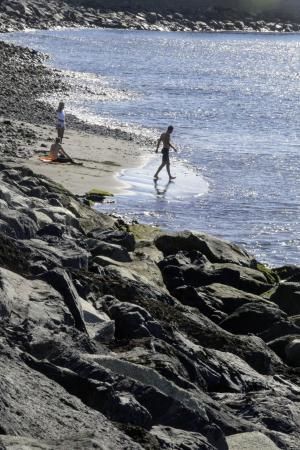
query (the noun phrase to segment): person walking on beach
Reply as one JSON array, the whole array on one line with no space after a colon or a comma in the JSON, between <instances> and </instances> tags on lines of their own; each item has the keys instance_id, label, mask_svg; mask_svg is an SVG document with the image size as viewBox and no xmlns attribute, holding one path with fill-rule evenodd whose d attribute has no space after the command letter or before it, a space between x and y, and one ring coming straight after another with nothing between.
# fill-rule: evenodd
<instances>
[{"instance_id":1,"label":"person walking on beach","mask_svg":"<svg viewBox=\"0 0 300 450\"><path fill-rule=\"evenodd\" d=\"M161 142L163 144L162 153L162 162L161 164L154 175L154 180L158 180L158 175L162 169L166 166L166 169L169 176L169 180L175 179L177 177L173 177L170 172L170 166L169 151L171 147L177 153L177 149L171 144L170 139L171 134L173 131L173 126L168 126L166 133L162 133L159 139L157 144L156 153L158 152Z\"/></svg>"},{"instance_id":2,"label":"person walking on beach","mask_svg":"<svg viewBox=\"0 0 300 450\"><path fill-rule=\"evenodd\" d=\"M58 106L58 108L56 112L57 114L57 121L56 125L58 138L60 139L60 143L62 143L64 134L65 126L65 117L64 106L64 102L61 101Z\"/></svg>"}]
</instances>

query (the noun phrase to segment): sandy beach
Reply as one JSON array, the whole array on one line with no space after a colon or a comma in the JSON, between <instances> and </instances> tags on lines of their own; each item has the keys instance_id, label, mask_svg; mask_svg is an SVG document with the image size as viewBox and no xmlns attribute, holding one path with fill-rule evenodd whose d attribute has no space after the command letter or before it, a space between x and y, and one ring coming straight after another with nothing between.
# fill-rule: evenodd
<instances>
[{"instance_id":1,"label":"sandy beach","mask_svg":"<svg viewBox=\"0 0 300 450\"><path fill-rule=\"evenodd\" d=\"M66 130L63 146L64 150L76 161L82 163L82 165L51 163L45 163L39 160L39 156L47 154L55 136L56 131L53 127L42 125L41 126L25 124L37 134L38 140L33 149L33 156L23 163L30 168L36 173L44 175L61 184L67 189L75 194L82 195L93 189L104 190L114 194L126 189L127 185L118 178L118 174L125 169L142 166L150 156L149 149L143 148L134 141L128 141L111 137L102 136L71 129Z\"/></svg>"}]
</instances>

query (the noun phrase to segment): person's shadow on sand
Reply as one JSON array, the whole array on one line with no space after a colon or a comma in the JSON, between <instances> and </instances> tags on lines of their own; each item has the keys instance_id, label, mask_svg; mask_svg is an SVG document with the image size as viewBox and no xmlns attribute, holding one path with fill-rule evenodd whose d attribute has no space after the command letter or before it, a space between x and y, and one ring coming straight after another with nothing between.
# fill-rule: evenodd
<instances>
[{"instance_id":1,"label":"person's shadow on sand","mask_svg":"<svg viewBox=\"0 0 300 450\"><path fill-rule=\"evenodd\" d=\"M161 188L162 187L158 187L158 181L156 180L154 180L154 185L156 192L157 197L164 198L170 185L172 182L170 179L165 186Z\"/></svg>"}]
</instances>

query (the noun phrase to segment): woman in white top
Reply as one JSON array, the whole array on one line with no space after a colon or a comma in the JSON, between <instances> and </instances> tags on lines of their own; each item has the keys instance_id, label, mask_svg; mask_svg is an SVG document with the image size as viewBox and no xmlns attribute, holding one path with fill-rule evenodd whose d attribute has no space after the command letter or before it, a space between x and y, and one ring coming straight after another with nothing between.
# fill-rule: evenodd
<instances>
[{"instance_id":1,"label":"woman in white top","mask_svg":"<svg viewBox=\"0 0 300 450\"><path fill-rule=\"evenodd\" d=\"M58 138L60 138L60 139L61 144L63 139L65 127L65 117L64 106L64 102L60 102L58 106L57 113L57 123L56 125Z\"/></svg>"}]
</instances>

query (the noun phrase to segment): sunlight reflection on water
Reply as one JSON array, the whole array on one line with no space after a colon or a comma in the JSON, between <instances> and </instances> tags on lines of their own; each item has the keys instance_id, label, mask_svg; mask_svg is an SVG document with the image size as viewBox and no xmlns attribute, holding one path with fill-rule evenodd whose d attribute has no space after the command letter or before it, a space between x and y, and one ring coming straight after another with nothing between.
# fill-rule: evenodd
<instances>
[{"instance_id":1,"label":"sunlight reflection on water","mask_svg":"<svg viewBox=\"0 0 300 450\"><path fill-rule=\"evenodd\" d=\"M243 244L259 258L272 264L299 263L300 229L299 223L300 179L299 149L300 35L223 34L170 33L109 30L66 30L60 31L11 34L4 37L49 53L53 56L50 64L69 72L65 74L71 81L75 94L66 100L68 108L85 120L135 131L153 138L171 122L175 125L174 140L181 148L177 159L172 159L173 169L180 178L176 180L176 187L168 189L164 194L158 194L150 181L151 175L159 161L155 159L136 176L130 171L122 177L132 185L132 196L127 193L118 197L115 205L106 205L104 209L117 211L147 222L174 229L188 228L211 232L232 241ZM190 181L197 173L201 181L200 192L190 192Z\"/></svg>"}]
</instances>

